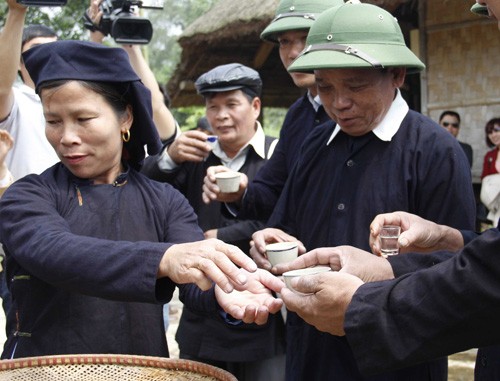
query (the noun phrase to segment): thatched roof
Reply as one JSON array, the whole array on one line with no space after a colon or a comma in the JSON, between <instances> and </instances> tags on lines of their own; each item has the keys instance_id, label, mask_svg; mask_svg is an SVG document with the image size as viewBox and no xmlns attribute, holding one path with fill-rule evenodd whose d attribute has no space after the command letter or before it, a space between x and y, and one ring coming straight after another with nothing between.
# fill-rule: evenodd
<instances>
[{"instance_id":1,"label":"thatched roof","mask_svg":"<svg viewBox=\"0 0 500 381\"><path fill-rule=\"evenodd\" d=\"M202 99L195 91L194 82L201 74L219 65L234 62L238 62L258 70L264 83L262 100L264 106L287 107L300 95L300 90L296 88L281 63L278 52L275 46L260 40L260 33L269 23L273 19L279 0L247 0L243 1L229 0L220 0L210 10L187 27L179 39L182 50L181 60L168 84L168 91L174 107L202 104ZM391 12L403 3L415 2L419 0L373 0L368 2L381 6Z\"/></svg>"}]
</instances>

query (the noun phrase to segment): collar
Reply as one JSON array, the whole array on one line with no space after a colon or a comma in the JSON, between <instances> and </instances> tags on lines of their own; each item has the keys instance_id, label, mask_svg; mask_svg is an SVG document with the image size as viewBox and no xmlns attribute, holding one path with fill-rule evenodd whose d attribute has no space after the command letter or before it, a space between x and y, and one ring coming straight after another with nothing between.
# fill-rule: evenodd
<instances>
[{"instance_id":1,"label":"collar","mask_svg":"<svg viewBox=\"0 0 500 381\"><path fill-rule=\"evenodd\" d=\"M124 171L119 174L113 182L114 183L108 184L115 187L119 187L124 185L128 182L128 178L130 173L130 166L126 162L122 161L124 167ZM93 181L75 176L70 170L61 163L60 164L67 173L72 182L77 186L93 185Z\"/></svg>"},{"instance_id":2,"label":"collar","mask_svg":"<svg viewBox=\"0 0 500 381\"><path fill-rule=\"evenodd\" d=\"M409 110L409 106L403 98L399 89L397 89L397 93L388 111L383 119L372 131L381 141L391 141L393 136L396 134L400 127L402 122ZM334 130L327 143L328 146L333 140L340 130L340 127L337 125Z\"/></svg>"},{"instance_id":3,"label":"collar","mask_svg":"<svg viewBox=\"0 0 500 381\"><path fill-rule=\"evenodd\" d=\"M216 143L212 153L219 158L224 162L230 162L243 155L247 155L246 154L250 145L254 150L260 157L264 159L266 158L265 147L265 134L263 129L259 121L256 121L257 129L253 136L239 151L233 158L229 158L220 146L218 140Z\"/></svg>"},{"instance_id":4,"label":"collar","mask_svg":"<svg viewBox=\"0 0 500 381\"><path fill-rule=\"evenodd\" d=\"M315 111L316 113L322 104L319 95L313 96L309 90L307 92L307 96L309 101L313 107Z\"/></svg>"}]
</instances>

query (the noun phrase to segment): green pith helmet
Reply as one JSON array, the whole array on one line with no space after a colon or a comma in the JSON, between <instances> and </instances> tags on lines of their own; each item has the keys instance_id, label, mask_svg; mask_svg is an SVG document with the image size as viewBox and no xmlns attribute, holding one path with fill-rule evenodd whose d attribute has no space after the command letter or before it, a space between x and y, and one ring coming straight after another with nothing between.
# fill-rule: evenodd
<instances>
[{"instance_id":1,"label":"green pith helmet","mask_svg":"<svg viewBox=\"0 0 500 381\"><path fill-rule=\"evenodd\" d=\"M482 16L488 16L488 10L486 6L485 6L477 3L473 5L470 10L471 12Z\"/></svg>"},{"instance_id":2,"label":"green pith helmet","mask_svg":"<svg viewBox=\"0 0 500 381\"><path fill-rule=\"evenodd\" d=\"M390 13L375 5L360 3L356 4L346 3L346 4L334 7L322 13L310 28L306 43L306 48L288 68L289 72L310 72L319 69L405 67L411 72L422 71L426 67L406 45L402 32L396 20Z\"/></svg>"},{"instance_id":3,"label":"green pith helmet","mask_svg":"<svg viewBox=\"0 0 500 381\"><path fill-rule=\"evenodd\" d=\"M320 14L331 7L343 4L345 0L281 0L276 10L275 17L260 35L261 39L269 42L278 43L277 39L278 35L284 32L295 30L308 30Z\"/></svg>"}]
</instances>

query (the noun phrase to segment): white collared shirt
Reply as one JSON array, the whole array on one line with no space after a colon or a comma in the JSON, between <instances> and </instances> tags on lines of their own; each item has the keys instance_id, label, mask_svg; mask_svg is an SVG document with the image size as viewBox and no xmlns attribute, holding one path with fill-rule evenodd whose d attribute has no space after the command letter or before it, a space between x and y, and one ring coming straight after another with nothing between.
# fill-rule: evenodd
<instances>
[{"instance_id":1,"label":"white collared shirt","mask_svg":"<svg viewBox=\"0 0 500 381\"><path fill-rule=\"evenodd\" d=\"M307 96L309 100L315 111L316 112L318 112L319 107L322 106L322 103L320 98L319 95L317 95L313 97L310 91L308 91L307 94Z\"/></svg>"},{"instance_id":2,"label":"white collared shirt","mask_svg":"<svg viewBox=\"0 0 500 381\"><path fill-rule=\"evenodd\" d=\"M381 141L391 141L393 136L396 134L400 127L402 122L409 110L409 106L403 98L399 89L397 89L397 94L385 116L382 120L372 131ZM337 124L327 143L329 145L341 129L341 127Z\"/></svg>"}]
</instances>

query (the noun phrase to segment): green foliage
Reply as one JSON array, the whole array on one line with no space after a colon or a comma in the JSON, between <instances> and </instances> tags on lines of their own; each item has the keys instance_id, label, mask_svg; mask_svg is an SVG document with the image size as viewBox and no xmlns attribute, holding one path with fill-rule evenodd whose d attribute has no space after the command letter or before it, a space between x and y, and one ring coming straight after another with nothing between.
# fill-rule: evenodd
<instances>
[{"instance_id":1,"label":"green foliage","mask_svg":"<svg viewBox=\"0 0 500 381\"><path fill-rule=\"evenodd\" d=\"M172 113L174 117L178 123L182 131L186 131L195 128L197 124L198 119L205 115L205 108L201 106L192 106L188 107L183 107L172 109Z\"/></svg>"},{"instance_id":2,"label":"green foliage","mask_svg":"<svg viewBox=\"0 0 500 381\"><path fill-rule=\"evenodd\" d=\"M275 137L279 137L279 133L283 123L285 115L288 110L283 108L276 108L266 107L263 111L263 127L266 134L267 135Z\"/></svg>"},{"instance_id":3,"label":"green foliage","mask_svg":"<svg viewBox=\"0 0 500 381\"><path fill-rule=\"evenodd\" d=\"M41 24L52 28L58 35L62 39L87 39L87 33L83 26L82 17L89 4L89 0L69 0L65 6L61 7L29 7L26 19L26 24ZM7 11L8 9L7 4L4 0L0 5L0 20L2 25L4 24Z\"/></svg>"},{"instance_id":4,"label":"green foliage","mask_svg":"<svg viewBox=\"0 0 500 381\"><path fill-rule=\"evenodd\" d=\"M181 50L177 40L184 29L196 19L209 9L218 0L164 0L164 10L148 10L145 14L149 18L153 25L154 31L152 40L148 46L148 58L152 69L160 83L167 83L180 60Z\"/></svg>"}]
</instances>

